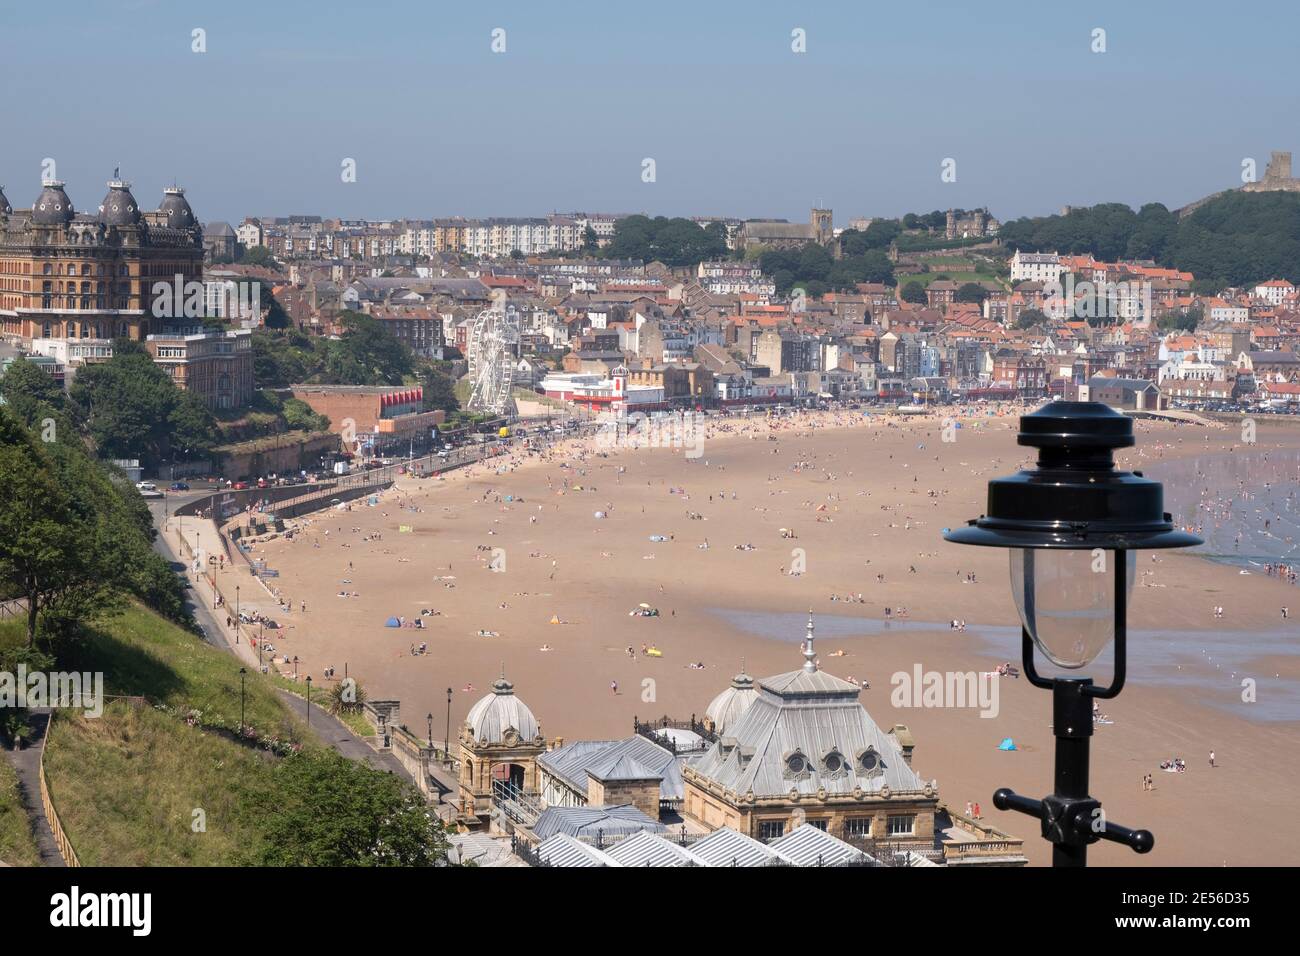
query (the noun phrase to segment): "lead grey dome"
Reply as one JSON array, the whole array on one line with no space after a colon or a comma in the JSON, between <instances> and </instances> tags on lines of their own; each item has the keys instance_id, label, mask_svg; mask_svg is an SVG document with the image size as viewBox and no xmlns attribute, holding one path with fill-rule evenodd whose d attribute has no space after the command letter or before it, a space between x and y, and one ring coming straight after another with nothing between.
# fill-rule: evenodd
<instances>
[{"instance_id":1,"label":"lead grey dome","mask_svg":"<svg viewBox=\"0 0 1300 956\"><path fill-rule=\"evenodd\" d=\"M166 217L166 225L171 228L182 229L189 229L196 224L195 216L185 196L185 190L178 186L164 188L164 198L158 210Z\"/></svg>"},{"instance_id":2,"label":"lead grey dome","mask_svg":"<svg viewBox=\"0 0 1300 956\"><path fill-rule=\"evenodd\" d=\"M729 733L759 695L753 677L743 672L734 677L729 687L716 696L705 711L705 716L713 725L715 733L722 735Z\"/></svg>"},{"instance_id":3,"label":"lead grey dome","mask_svg":"<svg viewBox=\"0 0 1300 956\"><path fill-rule=\"evenodd\" d=\"M115 179L108 182L109 191L99 208L99 219L104 225L113 226L133 225L139 222L140 214L137 202L131 192L129 183Z\"/></svg>"},{"instance_id":4,"label":"lead grey dome","mask_svg":"<svg viewBox=\"0 0 1300 956\"><path fill-rule=\"evenodd\" d=\"M39 225L62 225L71 221L75 214L72 204L64 189L64 183L56 180L45 180L41 193L33 207L32 221Z\"/></svg>"},{"instance_id":5,"label":"lead grey dome","mask_svg":"<svg viewBox=\"0 0 1300 956\"><path fill-rule=\"evenodd\" d=\"M469 711L466 720L476 742L492 744L508 743L507 737L512 733L516 741L530 741L540 736L540 727L534 715L525 703L514 695L513 685L502 676L492 684L493 692L479 700Z\"/></svg>"}]
</instances>

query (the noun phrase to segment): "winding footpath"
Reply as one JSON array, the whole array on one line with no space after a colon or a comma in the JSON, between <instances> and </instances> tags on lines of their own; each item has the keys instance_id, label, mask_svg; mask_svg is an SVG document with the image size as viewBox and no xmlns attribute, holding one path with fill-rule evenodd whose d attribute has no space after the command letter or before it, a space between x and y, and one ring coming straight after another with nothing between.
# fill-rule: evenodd
<instances>
[{"instance_id":1,"label":"winding footpath","mask_svg":"<svg viewBox=\"0 0 1300 956\"><path fill-rule=\"evenodd\" d=\"M29 723L32 728L32 734L26 747L20 750L0 749L16 772L23 808L27 813L42 866L63 867L66 863L60 853L52 829L46 816L41 798L40 768L51 712L49 707L31 710Z\"/></svg>"}]
</instances>

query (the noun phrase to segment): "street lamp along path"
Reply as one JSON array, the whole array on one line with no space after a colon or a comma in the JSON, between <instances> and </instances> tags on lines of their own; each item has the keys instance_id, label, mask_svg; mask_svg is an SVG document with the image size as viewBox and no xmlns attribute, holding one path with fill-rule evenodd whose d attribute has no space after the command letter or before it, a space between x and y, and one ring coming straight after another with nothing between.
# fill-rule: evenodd
<instances>
[{"instance_id":1,"label":"street lamp along path","mask_svg":"<svg viewBox=\"0 0 1300 956\"><path fill-rule=\"evenodd\" d=\"M1144 476L1114 469L1113 450L1135 445L1132 420L1101 403L1054 401L1022 419L1018 443L1039 449L1036 468L988 482L988 513L944 534L953 543L1009 549L1013 592L1022 625L1023 673L1035 687L1052 690L1055 745L1055 792L1039 801L1002 788L993 795L994 804L1039 818L1043 837L1052 843L1054 867L1086 866L1087 846L1102 839L1125 843L1140 854L1151 851L1155 839L1149 831L1131 829L1106 821L1099 801L1088 795L1089 739L1093 732L1092 701L1117 697L1126 679L1127 603L1133 583L1134 550L1188 547L1202 543L1200 538L1175 528L1170 514L1163 511L1163 485ZM1109 685L1098 688L1089 677L1042 677L1033 664L1035 646L1052 662L1071 671L1087 668L1113 640L1113 672Z\"/></svg>"}]
</instances>

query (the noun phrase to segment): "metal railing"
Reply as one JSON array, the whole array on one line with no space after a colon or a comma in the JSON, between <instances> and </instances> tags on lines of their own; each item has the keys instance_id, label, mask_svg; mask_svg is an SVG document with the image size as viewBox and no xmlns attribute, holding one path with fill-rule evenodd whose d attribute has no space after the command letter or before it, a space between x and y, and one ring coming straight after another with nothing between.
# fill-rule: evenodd
<instances>
[{"instance_id":1,"label":"metal railing","mask_svg":"<svg viewBox=\"0 0 1300 956\"><path fill-rule=\"evenodd\" d=\"M536 821L543 809L537 795L528 793L507 780L493 780L493 800L497 807L514 823L530 828Z\"/></svg>"}]
</instances>

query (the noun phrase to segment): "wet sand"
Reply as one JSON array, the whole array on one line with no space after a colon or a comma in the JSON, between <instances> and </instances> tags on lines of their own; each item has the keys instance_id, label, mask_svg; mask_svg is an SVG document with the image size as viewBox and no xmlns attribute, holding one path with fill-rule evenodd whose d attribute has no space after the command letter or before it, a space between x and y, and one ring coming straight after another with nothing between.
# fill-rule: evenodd
<instances>
[{"instance_id":1,"label":"wet sand","mask_svg":"<svg viewBox=\"0 0 1300 956\"><path fill-rule=\"evenodd\" d=\"M432 712L436 740L445 736L446 688L453 688L452 729L503 668L552 739L611 738L631 734L633 717L699 715L742 665L756 677L796 668L808 608L819 616L817 649L824 670L871 684L862 701L880 726L907 723L917 740L913 766L956 808L978 800L987 819L1023 838L1032 863L1048 862L1034 821L992 809L991 794L999 785L1040 796L1051 784L1050 695L1019 680L1001 679L997 717L981 718L977 709L895 708L890 701L890 675L922 669L987 671L1018 655L1005 552L945 544L940 532L982 512L986 479L1015 470L1028 460L1015 441L1016 417L967 419L951 444L940 439L941 419L826 414L785 420L777 431L765 420L710 430L698 459L668 447L599 451L596 440L570 441L542 459L519 454L437 479L404 479L375 506L323 513L293 523L299 534L262 543L252 552L281 574L269 582L294 603L288 615L244 589L244 599L289 625L271 640L317 680L328 664L359 679L371 697L401 699L403 723L422 735ZM1300 711L1291 706L1300 613L1283 622L1278 609L1297 596L1292 584L1185 554L1140 554L1130 618L1136 665L1124 694L1102 707L1115 722L1099 726L1093 742L1093 788L1115 821L1156 832L1156 850L1144 858L1110 845L1093 848L1096 864L1282 864L1300 861L1300 838L1288 824L1300 730ZM1140 422L1138 448L1119 455L1122 466L1147 470L1160 461L1233 450L1231 430ZM1231 640L1232 658L1210 659L1220 630L1269 636L1257 654L1250 639ZM1300 432L1261 425L1257 449L1300 445ZM384 627L389 615L417 619L422 609L437 609L424 630ZM1163 774L1157 764L1177 754L1188 763L1186 774ZM1257 680L1258 710L1240 700L1245 677ZM906 608L907 620L884 626L885 607ZM659 617L628 616L642 601L660 609ZM1009 754L995 749L1009 735L1022 749ZM1147 771L1157 777L1154 793L1140 789ZM643 656L642 644L657 646L663 657ZM953 618L968 622L965 632L947 629ZM421 640L429 654L410 656Z\"/></svg>"}]
</instances>

